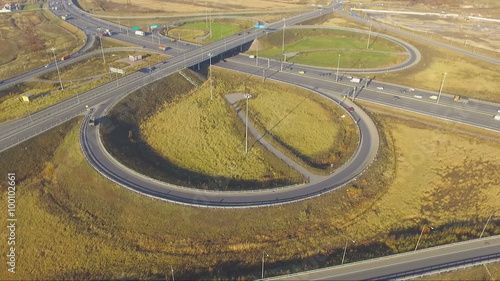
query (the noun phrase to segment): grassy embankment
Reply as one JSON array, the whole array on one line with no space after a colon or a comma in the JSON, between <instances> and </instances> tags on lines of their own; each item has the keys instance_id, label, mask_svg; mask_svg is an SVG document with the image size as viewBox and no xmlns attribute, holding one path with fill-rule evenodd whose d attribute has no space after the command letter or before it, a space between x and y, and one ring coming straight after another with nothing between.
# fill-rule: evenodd
<instances>
[{"instance_id":1,"label":"grassy embankment","mask_svg":"<svg viewBox=\"0 0 500 281\"><path fill-rule=\"evenodd\" d=\"M269 167L255 164L255 159L263 159L257 140L251 140L249 154L245 154L244 130L234 129L234 118L230 117L234 112L222 95L233 93L251 93L252 97L249 102L249 121L257 124L266 139L272 138L279 148L323 172L333 170L350 157L357 145L357 129L351 118L340 118L346 113L335 104L308 91L272 81L261 83L260 78L216 68L212 74L215 78L214 99L210 100L209 88L205 87L185 98L160 108L157 113L143 122L141 128L144 140L160 154L180 167L213 176L221 176L235 179L254 180L261 181L267 178L286 178L287 174L274 174L269 172ZM245 102L240 100L239 107L245 109Z\"/></svg>"},{"instance_id":2,"label":"grassy embankment","mask_svg":"<svg viewBox=\"0 0 500 281\"><path fill-rule=\"evenodd\" d=\"M495 172L500 167L499 142L452 132L449 123L435 121L430 125L399 118L401 112L384 108L384 114L378 115L377 122L383 132L382 149L377 161L365 174L347 187L314 199L278 207L244 210L216 210L185 207L149 199L111 183L92 169L82 155L78 141L78 125L73 122L52 130L0 154L0 172L17 172L18 199L17 208L18 227L16 247L20 263L16 276L1 272L0 277L15 280L54 279L171 279L170 265L174 268L175 279L226 278L234 279L241 275L250 280L260 275L260 261L263 249L272 256L266 260L266 275L340 263L346 239L354 239L357 243L349 245L346 262L382 255L413 250L423 224L430 224L436 229L423 233L420 248L478 237L489 215L499 207L499 182ZM498 234L500 222L495 214L486 229L485 235ZM7 243L0 243L0 252L6 252ZM0 196L6 198L4 180ZM0 212L0 219L5 220L6 212ZM421 117L409 114L405 118Z\"/></svg>"},{"instance_id":3,"label":"grassy embankment","mask_svg":"<svg viewBox=\"0 0 500 281\"><path fill-rule=\"evenodd\" d=\"M106 36L102 36L102 44L104 49L108 48L123 47L138 47L137 45L128 43L121 41L118 40L111 37ZM87 51L87 52L91 52L96 50L100 50L101 46L101 43L98 36L96 36L93 44Z\"/></svg>"},{"instance_id":4,"label":"grassy embankment","mask_svg":"<svg viewBox=\"0 0 500 281\"><path fill-rule=\"evenodd\" d=\"M212 33L210 37L210 25L205 22L197 22L187 23L177 28L168 29L168 36L175 39L179 38L182 40L195 43L210 43L224 38L253 27L254 22L247 20L227 19L225 20L221 20L213 21L211 25ZM209 36L204 39L199 38L205 36ZM165 32L166 28L162 31Z\"/></svg>"},{"instance_id":5,"label":"grassy embankment","mask_svg":"<svg viewBox=\"0 0 500 281\"><path fill-rule=\"evenodd\" d=\"M367 39L364 34L344 31L323 29L287 29L285 32L285 50L282 52L282 32L274 32L258 40L264 46L265 50L259 50L259 56L284 60L283 54L287 54L287 61L297 63L325 67L337 67L339 53L341 56L340 68L369 68L391 66L402 62L407 59L407 55L401 53L405 50L400 46L382 38L372 38L370 46L368 50L366 48ZM256 54L256 51L249 51L248 54Z\"/></svg>"},{"instance_id":6,"label":"grassy embankment","mask_svg":"<svg viewBox=\"0 0 500 281\"><path fill-rule=\"evenodd\" d=\"M179 75L172 75L147 88L130 95L111 112L109 122L104 121L103 136L107 147L121 162L152 177L183 185L207 189L251 189L278 186L304 182L306 179L259 145L255 145L248 154L244 154L244 127L231 106L223 99L221 93L226 88L218 85L214 90L214 99L210 101L210 91L208 82L195 89ZM250 135L249 140L254 140Z\"/></svg>"},{"instance_id":7,"label":"grassy embankment","mask_svg":"<svg viewBox=\"0 0 500 281\"><path fill-rule=\"evenodd\" d=\"M41 82L23 82L6 89L0 91L0 122L17 118L28 115L28 112L35 112L66 99L94 88L110 81L109 71L109 67L126 68L124 73L128 74L167 58L163 55L141 53L145 56L144 63L129 66L127 62L120 62L117 60L128 58L128 55L136 52L105 53L106 63L105 65L102 56L98 55L60 68L61 80L63 80L64 90L58 90L60 85L58 78L57 71L45 74L41 78ZM20 100L21 96L25 94L34 94L40 96L28 103ZM112 78L116 77L115 73ZM45 78L46 82L42 82Z\"/></svg>"},{"instance_id":8,"label":"grassy embankment","mask_svg":"<svg viewBox=\"0 0 500 281\"><path fill-rule=\"evenodd\" d=\"M54 47L57 59L66 54L72 53L82 46L86 36L78 29L70 25L66 22L45 10L41 10L34 12L10 13L3 13L0 18L0 52L2 55L0 58L0 80L2 80L41 66L54 61L53 53L50 48Z\"/></svg>"},{"instance_id":9,"label":"grassy embankment","mask_svg":"<svg viewBox=\"0 0 500 281\"><path fill-rule=\"evenodd\" d=\"M434 91L438 91L443 77L444 72L448 73L443 89L444 93L456 94L489 101L500 102L500 96L497 90L500 79L500 66L489 63L450 51L443 48L424 44L419 41L407 38L400 35L389 33L385 31L373 28L373 31L384 33L400 38L412 44L419 49L422 55L421 61L413 67L400 71L374 75L377 80L409 86ZM310 23L332 26L344 26L365 29L369 29L369 25L363 25L351 20L332 15L328 15Z\"/></svg>"}]
</instances>

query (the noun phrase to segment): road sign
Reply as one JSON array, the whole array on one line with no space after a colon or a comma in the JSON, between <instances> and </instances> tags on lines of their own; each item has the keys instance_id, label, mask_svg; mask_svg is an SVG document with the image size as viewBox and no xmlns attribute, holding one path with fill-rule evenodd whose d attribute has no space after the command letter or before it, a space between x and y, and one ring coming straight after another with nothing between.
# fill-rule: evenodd
<instances>
[{"instance_id":1,"label":"road sign","mask_svg":"<svg viewBox=\"0 0 500 281\"><path fill-rule=\"evenodd\" d=\"M138 26L134 26L133 28L132 26L132 30L136 31L140 29L139 28Z\"/></svg>"},{"instance_id":2,"label":"road sign","mask_svg":"<svg viewBox=\"0 0 500 281\"><path fill-rule=\"evenodd\" d=\"M264 29L267 27L264 25L255 25L254 27L257 28Z\"/></svg>"},{"instance_id":3,"label":"road sign","mask_svg":"<svg viewBox=\"0 0 500 281\"><path fill-rule=\"evenodd\" d=\"M152 24L151 26L150 24L150 29L155 29L159 27L159 25L157 24Z\"/></svg>"},{"instance_id":4,"label":"road sign","mask_svg":"<svg viewBox=\"0 0 500 281\"><path fill-rule=\"evenodd\" d=\"M122 74L124 74L124 70L116 68L110 67L110 72L114 72Z\"/></svg>"}]
</instances>

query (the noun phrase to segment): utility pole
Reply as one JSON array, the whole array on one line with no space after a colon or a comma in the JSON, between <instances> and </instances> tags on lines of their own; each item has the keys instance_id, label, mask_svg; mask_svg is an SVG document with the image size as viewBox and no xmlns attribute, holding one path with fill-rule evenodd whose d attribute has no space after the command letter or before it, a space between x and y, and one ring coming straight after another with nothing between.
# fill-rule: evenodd
<instances>
[{"instance_id":1,"label":"utility pole","mask_svg":"<svg viewBox=\"0 0 500 281\"><path fill-rule=\"evenodd\" d=\"M106 64L105 55L104 56L103 46L102 39L102 35L99 31L99 37L100 41L101 49L103 60L104 65Z\"/></svg>"},{"instance_id":2,"label":"utility pole","mask_svg":"<svg viewBox=\"0 0 500 281\"><path fill-rule=\"evenodd\" d=\"M341 263L343 265L345 260L346 252L349 241L348 239L345 244L344 251L343 250L343 255ZM356 242L353 240L349 240L352 241L354 243Z\"/></svg>"},{"instance_id":3,"label":"utility pole","mask_svg":"<svg viewBox=\"0 0 500 281\"><path fill-rule=\"evenodd\" d=\"M246 108L245 125L245 153L248 153L248 101L252 96L249 94L245 94L244 96L246 99Z\"/></svg>"},{"instance_id":4,"label":"utility pole","mask_svg":"<svg viewBox=\"0 0 500 281\"><path fill-rule=\"evenodd\" d=\"M282 52L284 52L285 40L285 31L286 25L285 18L283 18L283 33L282 48Z\"/></svg>"},{"instance_id":5,"label":"utility pole","mask_svg":"<svg viewBox=\"0 0 500 281\"><path fill-rule=\"evenodd\" d=\"M56 67L57 70L60 83L61 89L62 90L64 89L61 78L58 66L57 61L55 54L55 49L53 46L51 49L53 53L54 58Z\"/></svg>"},{"instance_id":6,"label":"utility pole","mask_svg":"<svg viewBox=\"0 0 500 281\"><path fill-rule=\"evenodd\" d=\"M212 38L212 21L211 10L210 13L209 21L210 27L210 38Z\"/></svg>"},{"instance_id":7,"label":"utility pole","mask_svg":"<svg viewBox=\"0 0 500 281\"><path fill-rule=\"evenodd\" d=\"M257 43L256 45L257 49L256 54L256 64L254 65L258 66L258 61L259 59L258 55L259 47Z\"/></svg>"},{"instance_id":8,"label":"utility pole","mask_svg":"<svg viewBox=\"0 0 500 281\"><path fill-rule=\"evenodd\" d=\"M211 63L212 53L210 53L208 54L210 63L209 70L210 87L210 98L212 101L213 97L213 91L212 76L211 65L212 65Z\"/></svg>"},{"instance_id":9,"label":"utility pole","mask_svg":"<svg viewBox=\"0 0 500 281\"><path fill-rule=\"evenodd\" d=\"M417 241L416 247L415 247L414 251L416 251L419 245L419 243L423 234L424 230L426 226L430 228L432 230L435 228L426 224L425 223L422 227L422 228L421 232Z\"/></svg>"},{"instance_id":10,"label":"utility pole","mask_svg":"<svg viewBox=\"0 0 500 281\"><path fill-rule=\"evenodd\" d=\"M339 74L339 70L340 62L341 54L338 54L338 63L336 77L336 82L338 82Z\"/></svg>"},{"instance_id":11,"label":"utility pole","mask_svg":"<svg viewBox=\"0 0 500 281\"><path fill-rule=\"evenodd\" d=\"M369 46L371 34L372 26L373 21L371 19L370 22L370 26L369 35L367 43L367 47L366 47L368 50Z\"/></svg>"},{"instance_id":12,"label":"utility pole","mask_svg":"<svg viewBox=\"0 0 500 281\"><path fill-rule=\"evenodd\" d=\"M438 98L436 103L439 104L440 97L441 95L445 80L447 73L444 73L444 74L440 88L438 95Z\"/></svg>"},{"instance_id":13,"label":"utility pole","mask_svg":"<svg viewBox=\"0 0 500 281\"><path fill-rule=\"evenodd\" d=\"M266 253L268 252L263 251L262 260L262 266L261 275L261 279L265 278L264 277L264 269L265 257L269 257L270 256Z\"/></svg>"},{"instance_id":14,"label":"utility pole","mask_svg":"<svg viewBox=\"0 0 500 281\"><path fill-rule=\"evenodd\" d=\"M482 237L487 226L494 213L493 211L489 217L481 233L479 238L483 238Z\"/></svg>"}]
</instances>

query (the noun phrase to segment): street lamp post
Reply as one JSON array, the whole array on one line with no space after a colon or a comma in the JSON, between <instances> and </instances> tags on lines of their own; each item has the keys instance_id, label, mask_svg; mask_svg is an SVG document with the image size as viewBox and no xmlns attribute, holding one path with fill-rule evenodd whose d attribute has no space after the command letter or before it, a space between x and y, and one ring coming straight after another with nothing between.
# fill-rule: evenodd
<instances>
[{"instance_id":1,"label":"street lamp post","mask_svg":"<svg viewBox=\"0 0 500 281\"><path fill-rule=\"evenodd\" d=\"M256 67L258 64L259 56L258 55L259 47L257 43L256 45L256 49L257 47L256 54Z\"/></svg>"},{"instance_id":2,"label":"street lamp post","mask_svg":"<svg viewBox=\"0 0 500 281\"><path fill-rule=\"evenodd\" d=\"M213 91L212 76L211 65L212 65L211 63L212 53L208 53L210 63L209 70L210 87L210 98L212 101L213 97Z\"/></svg>"},{"instance_id":3,"label":"street lamp post","mask_svg":"<svg viewBox=\"0 0 500 281\"><path fill-rule=\"evenodd\" d=\"M283 19L283 33L282 48L282 52L284 52L284 50L285 42L284 44L285 38L285 34L286 22L284 17Z\"/></svg>"},{"instance_id":4,"label":"street lamp post","mask_svg":"<svg viewBox=\"0 0 500 281\"><path fill-rule=\"evenodd\" d=\"M61 89L64 89L63 86L59 70L56 57L55 54L55 49L53 46L51 49L53 53L54 58L56 67L57 70L60 83Z\"/></svg>"},{"instance_id":5,"label":"street lamp post","mask_svg":"<svg viewBox=\"0 0 500 281\"><path fill-rule=\"evenodd\" d=\"M338 82L339 73L339 69L340 63L341 54L338 54L338 63L336 77L336 82Z\"/></svg>"},{"instance_id":6,"label":"street lamp post","mask_svg":"<svg viewBox=\"0 0 500 281\"><path fill-rule=\"evenodd\" d=\"M414 250L415 251L417 250L419 243L423 234L424 230L426 226L430 228L431 230L435 229L433 227L426 224L425 223L422 227L422 229L418 239L417 242L416 246Z\"/></svg>"},{"instance_id":7,"label":"street lamp post","mask_svg":"<svg viewBox=\"0 0 500 281\"><path fill-rule=\"evenodd\" d=\"M346 252L349 241L352 241L352 243L355 243L355 240L347 240L345 244L344 251L343 250L343 255L341 263L342 265L344 264Z\"/></svg>"},{"instance_id":8,"label":"street lamp post","mask_svg":"<svg viewBox=\"0 0 500 281\"><path fill-rule=\"evenodd\" d=\"M244 96L246 99L246 108L245 125L245 153L248 153L248 101L252 96L249 94L245 94Z\"/></svg>"},{"instance_id":9,"label":"street lamp post","mask_svg":"<svg viewBox=\"0 0 500 281\"><path fill-rule=\"evenodd\" d=\"M444 84L447 73L444 73L444 74L440 88L437 101L436 103L438 104L439 102L442 91Z\"/></svg>"},{"instance_id":10,"label":"street lamp post","mask_svg":"<svg viewBox=\"0 0 500 281\"><path fill-rule=\"evenodd\" d=\"M261 278L262 280L264 277L264 269L265 257L271 257L266 253L268 252L263 251L262 258L262 263Z\"/></svg>"},{"instance_id":11,"label":"street lamp post","mask_svg":"<svg viewBox=\"0 0 500 281\"><path fill-rule=\"evenodd\" d=\"M367 50L369 47L370 39L371 35L372 25L373 21L370 21L370 26L369 35L367 43Z\"/></svg>"},{"instance_id":12,"label":"street lamp post","mask_svg":"<svg viewBox=\"0 0 500 281\"><path fill-rule=\"evenodd\" d=\"M102 36L101 32L101 28L97 28L99 35L100 42L102 55L103 57L103 63L106 64L105 57L103 49Z\"/></svg>"},{"instance_id":13,"label":"street lamp post","mask_svg":"<svg viewBox=\"0 0 500 281\"><path fill-rule=\"evenodd\" d=\"M483 238L482 237L486 228L494 213L495 212L491 213L481 233L479 238Z\"/></svg>"}]
</instances>

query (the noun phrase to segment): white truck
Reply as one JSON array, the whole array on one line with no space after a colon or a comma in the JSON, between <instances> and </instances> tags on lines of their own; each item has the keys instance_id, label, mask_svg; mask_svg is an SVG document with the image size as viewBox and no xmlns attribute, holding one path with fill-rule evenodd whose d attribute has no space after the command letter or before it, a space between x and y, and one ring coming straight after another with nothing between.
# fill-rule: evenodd
<instances>
[{"instance_id":1,"label":"white truck","mask_svg":"<svg viewBox=\"0 0 500 281\"><path fill-rule=\"evenodd\" d=\"M361 79L359 78L351 78L350 82L356 83L360 83L361 81Z\"/></svg>"},{"instance_id":2,"label":"white truck","mask_svg":"<svg viewBox=\"0 0 500 281\"><path fill-rule=\"evenodd\" d=\"M143 31L138 30L134 32L136 33L134 34L141 36L145 36L145 32Z\"/></svg>"}]
</instances>

